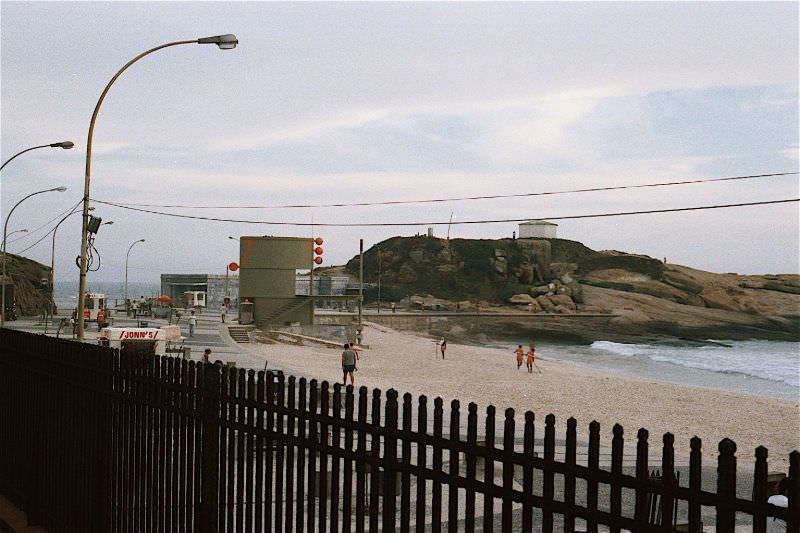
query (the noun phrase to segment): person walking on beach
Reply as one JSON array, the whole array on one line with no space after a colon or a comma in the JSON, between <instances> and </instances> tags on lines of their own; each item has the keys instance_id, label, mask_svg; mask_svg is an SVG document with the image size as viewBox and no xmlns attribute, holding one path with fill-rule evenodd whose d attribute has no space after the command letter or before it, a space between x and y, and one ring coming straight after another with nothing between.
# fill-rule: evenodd
<instances>
[{"instance_id":1,"label":"person walking on beach","mask_svg":"<svg viewBox=\"0 0 800 533\"><path fill-rule=\"evenodd\" d=\"M226 321L227 308L225 304L223 303L220 307L221 319L222 323L225 323Z\"/></svg>"},{"instance_id":2,"label":"person walking on beach","mask_svg":"<svg viewBox=\"0 0 800 533\"><path fill-rule=\"evenodd\" d=\"M535 344L531 343L529 346L529 350L526 355L526 365L529 373L533 373L533 369L535 362Z\"/></svg>"},{"instance_id":3,"label":"person walking on beach","mask_svg":"<svg viewBox=\"0 0 800 533\"><path fill-rule=\"evenodd\" d=\"M523 351L522 345L518 345L518 347L514 352L516 355L517 371L521 368L523 361L524 349Z\"/></svg>"},{"instance_id":4,"label":"person walking on beach","mask_svg":"<svg viewBox=\"0 0 800 533\"><path fill-rule=\"evenodd\" d=\"M351 381L351 385L354 385L354 373L357 369L357 353L350 349L350 344L345 343L342 355L343 385L346 385L348 373Z\"/></svg>"},{"instance_id":5,"label":"person walking on beach","mask_svg":"<svg viewBox=\"0 0 800 533\"><path fill-rule=\"evenodd\" d=\"M188 317L189 332L189 336L192 337L194 336L194 332L197 324L197 318L194 310L192 310L189 319Z\"/></svg>"},{"instance_id":6,"label":"person walking on beach","mask_svg":"<svg viewBox=\"0 0 800 533\"><path fill-rule=\"evenodd\" d=\"M440 349L443 361L445 358L445 353L447 346L445 338L443 337L440 344Z\"/></svg>"}]
</instances>

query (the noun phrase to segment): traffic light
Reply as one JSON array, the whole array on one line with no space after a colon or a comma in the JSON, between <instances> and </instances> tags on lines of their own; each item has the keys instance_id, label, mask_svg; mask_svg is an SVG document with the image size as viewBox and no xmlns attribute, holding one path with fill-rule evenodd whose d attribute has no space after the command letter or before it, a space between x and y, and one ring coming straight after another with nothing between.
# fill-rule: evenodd
<instances>
[{"instance_id":1,"label":"traffic light","mask_svg":"<svg viewBox=\"0 0 800 533\"><path fill-rule=\"evenodd\" d=\"M313 244L317 245L313 250L312 259L314 264L320 265L323 261L322 255L324 251L321 246L324 242L322 238L318 237L313 240Z\"/></svg>"}]
</instances>

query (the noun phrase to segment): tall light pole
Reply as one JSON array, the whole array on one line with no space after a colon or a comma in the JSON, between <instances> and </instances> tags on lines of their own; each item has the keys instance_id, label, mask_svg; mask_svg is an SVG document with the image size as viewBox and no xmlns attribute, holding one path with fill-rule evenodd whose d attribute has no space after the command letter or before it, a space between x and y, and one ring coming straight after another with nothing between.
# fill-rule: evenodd
<instances>
[{"instance_id":1,"label":"tall light pole","mask_svg":"<svg viewBox=\"0 0 800 533\"><path fill-rule=\"evenodd\" d=\"M4 225L2 247L2 295L0 301L0 327L4 327L5 317L6 287L6 268L7 256L6 252L7 230L8 222L12 213L21 203L35 195L51 192L63 192L67 190L64 186L35 192L28 195L23 198L12 207L7 216Z\"/></svg>"},{"instance_id":2,"label":"tall light pole","mask_svg":"<svg viewBox=\"0 0 800 533\"><path fill-rule=\"evenodd\" d=\"M86 152L85 177L81 241L80 275L79 284L77 317L83 317L86 282L88 239L88 215L90 196L90 185L92 142L95 123L102 103L110 88L120 75L133 64L144 57L159 50L169 47L186 44L215 44L221 49L225 50L235 48L239 42L233 34L222 35L191 40L176 41L157 46L138 55L123 66L111 79L105 87L98 100L91 118L88 132ZM83 319L78 319L76 337L81 342L84 337L84 328Z\"/></svg>"},{"instance_id":3,"label":"tall light pole","mask_svg":"<svg viewBox=\"0 0 800 533\"><path fill-rule=\"evenodd\" d=\"M145 242L145 239L140 239L133 242L129 247L126 256L125 268L124 291L124 297L126 314L128 310L128 261L130 253L132 249L136 244L141 242Z\"/></svg>"},{"instance_id":4,"label":"tall light pole","mask_svg":"<svg viewBox=\"0 0 800 533\"><path fill-rule=\"evenodd\" d=\"M63 149L71 149L74 145L74 143L70 141L65 141L56 143L41 145L28 148L21 151L16 154L3 163L0 167L0 171L10 162L17 157L22 154L36 149L50 147L54 148L59 147Z\"/></svg>"}]
</instances>

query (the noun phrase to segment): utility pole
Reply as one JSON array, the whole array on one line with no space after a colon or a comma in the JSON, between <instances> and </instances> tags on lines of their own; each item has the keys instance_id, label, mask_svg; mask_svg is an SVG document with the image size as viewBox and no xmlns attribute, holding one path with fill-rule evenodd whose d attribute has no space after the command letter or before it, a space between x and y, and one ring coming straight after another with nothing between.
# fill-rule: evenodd
<instances>
[{"instance_id":1,"label":"utility pole","mask_svg":"<svg viewBox=\"0 0 800 533\"><path fill-rule=\"evenodd\" d=\"M360 252L359 277L359 289L358 312L358 330L362 332L363 294L363 239L360 239L360 244L359 248Z\"/></svg>"},{"instance_id":2,"label":"utility pole","mask_svg":"<svg viewBox=\"0 0 800 533\"><path fill-rule=\"evenodd\" d=\"M382 269L381 260L381 252L378 248L378 256L377 260L378 264L377 283L377 311L380 315L381 307L381 267Z\"/></svg>"}]
</instances>

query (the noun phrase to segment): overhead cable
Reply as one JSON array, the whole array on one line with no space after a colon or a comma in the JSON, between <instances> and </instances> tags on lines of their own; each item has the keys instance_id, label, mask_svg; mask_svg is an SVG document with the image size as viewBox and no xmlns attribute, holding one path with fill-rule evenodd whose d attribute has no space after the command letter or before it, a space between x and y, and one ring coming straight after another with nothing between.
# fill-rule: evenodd
<instances>
[{"instance_id":1,"label":"overhead cable","mask_svg":"<svg viewBox=\"0 0 800 533\"><path fill-rule=\"evenodd\" d=\"M15 242L28 238L42 229L46 227L53 222L59 219L66 214L71 211L75 209L82 201L81 199L75 206L69 208L43 224L36 228L28 232L23 236L11 240L6 244L12 244Z\"/></svg>"},{"instance_id":2,"label":"overhead cable","mask_svg":"<svg viewBox=\"0 0 800 533\"><path fill-rule=\"evenodd\" d=\"M651 214L715 209L767 205L794 202L799 202L800 198L741 203L661 209L576 215L548 216L538 217L547 220L561 220ZM457 221L436 221L353 223L336 223L314 222L314 226L335 227L397 227L420 226L469 225L521 222L532 220L528 217L521 218ZM307 227L309 222L292 222L230 219L156 211L107 202L101 202L107 205L128 210L164 216L196 220L220 222L283 226Z\"/></svg>"},{"instance_id":3,"label":"overhead cable","mask_svg":"<svg viewBox=\"0 0 800 533\"><path fill-rule=\"evenodd\" d=\"M95 199L91 200L96 202L111 205L134 207L196 209L276 209L354 207L390 205L433 203L528 197L607 191L626 189L647 188L694 184L786 176L799 174L799 172L784 172L776 173L689 180L655 183L586 188L580 189L493 195L428 199L404 200L396 200L369 202L318 204L296 204L252 206L217 205L187 205L149 204L112 202Z\"/></svg>"}]
</instances>

